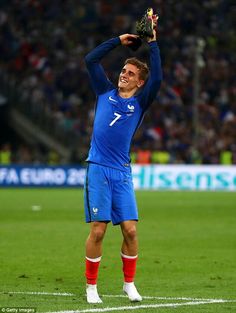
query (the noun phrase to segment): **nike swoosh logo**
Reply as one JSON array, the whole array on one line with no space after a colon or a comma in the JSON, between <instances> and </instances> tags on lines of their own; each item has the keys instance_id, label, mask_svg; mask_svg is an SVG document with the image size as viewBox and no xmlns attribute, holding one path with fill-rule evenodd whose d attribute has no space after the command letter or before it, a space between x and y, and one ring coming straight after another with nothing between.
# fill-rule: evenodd
<instances>
[{"instance_id":1,"label":"nike swoosh logo","mask_svg":"<svg viewBox=\"0 0 236 313\"><path fill-rule=\"evenodd\" d=\"M109 95L109 100L113 101L114 102L118 102L118 101L114 99L110 96Z\"/></svg>"}]
</instances>

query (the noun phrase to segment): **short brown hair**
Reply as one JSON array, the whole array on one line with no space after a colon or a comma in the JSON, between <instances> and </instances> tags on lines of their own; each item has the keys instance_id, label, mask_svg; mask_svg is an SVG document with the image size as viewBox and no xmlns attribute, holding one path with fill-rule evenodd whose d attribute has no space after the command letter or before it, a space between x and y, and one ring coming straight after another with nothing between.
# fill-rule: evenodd
<instances>
[{"instance_id":1,"label":"short brown hair","mask_svg":"<svg viewBox=\"0 0 236 313\"><path fill-rule=\"evenodd\" d=\"M124 65L129 64L135 65L139 70L139 75L140 79L146 81L146 80L148 77L149 73L149 69L146 63L145 63L134 57L126 59Z\"/></svg>"}]
</instances>

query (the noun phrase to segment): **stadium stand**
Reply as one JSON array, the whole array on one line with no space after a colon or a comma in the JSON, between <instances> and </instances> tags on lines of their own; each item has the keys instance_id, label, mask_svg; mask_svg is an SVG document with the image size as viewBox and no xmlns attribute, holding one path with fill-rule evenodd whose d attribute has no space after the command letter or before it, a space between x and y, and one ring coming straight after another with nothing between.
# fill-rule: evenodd
<instances>
[{"instance_id":1,"label":"stadium stand","mask_svg":"<svg viewBox=\"0 0 236 313\"><path fill-rule=\"evenodd\" d=\"M145 121L135 136L132 148L132 161L141 163L236 164L236 98L235 55L236 46L235 35L235 20L236 6L229 1L218 0L192 1L155 0L151 2L137 0L133 2L125 0L116 1L58 0L47 1L43 0L0 1L0 67L1 93L0 102L6 100L9 111L9 123L23 139L22 144L9 138L1 138L1 152L5 149L8 139L12 152L14 163L83 163L88 147L92 128L93 110L95 99L90 89L88 78L83 59L84 55L103 40L127 32L133 32L135 22L150 4L155 7L160 16L159 29L159 41L163 61L164 79L160 93L146 116ZM194 57L197 38L201 38L206 46L202 52L199 83L200 89L197 105L194 106ZM112 80L117 80L122 60L130 55L131 51L118 48L104 63ZM136 54L145 59L147 51L143 46Z\"/></svg>"}]
</instances>

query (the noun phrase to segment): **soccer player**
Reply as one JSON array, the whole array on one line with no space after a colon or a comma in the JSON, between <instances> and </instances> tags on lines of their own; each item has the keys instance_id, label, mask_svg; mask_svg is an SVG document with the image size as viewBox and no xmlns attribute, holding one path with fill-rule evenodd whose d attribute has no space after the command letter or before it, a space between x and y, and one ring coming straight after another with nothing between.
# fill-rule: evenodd
<instances>
[{"instance_id":1,"label":"soccer player","mask_svg":"<svg viewBox=\"0 0 236 313\"><path fill-rule=\"evenodd\" d=\"M160 54L156 39L156 31L153 30L154 36L146 40L149 46L150 54L150 71L146 64L135 58L131 58L126 60L119 76L118 87L115 87L106 75L100 62L108 53L120 45L129 47L138 36L131 34L124 34L106 41L87 54L85 59L94 92L97 95L93 131L89 153L84 195L86 222L90 224L90 232L86 242L86 269L85 274L87 282L86 287L87 303L102 303L97 290L97 284L98 270L102 255L102 243L108 224L111 220L114 225L120 225L123 238L121 249L121 257L123 264L124 285L123 290L128 296L131 301L142 301L142 298L138 292L134 283L138 253L138 245L136 225L138 220L138 214L132 180L129 153L132 138L140 124L146 111L158 92L162 78Z\"/></svg>"}]
</instances>

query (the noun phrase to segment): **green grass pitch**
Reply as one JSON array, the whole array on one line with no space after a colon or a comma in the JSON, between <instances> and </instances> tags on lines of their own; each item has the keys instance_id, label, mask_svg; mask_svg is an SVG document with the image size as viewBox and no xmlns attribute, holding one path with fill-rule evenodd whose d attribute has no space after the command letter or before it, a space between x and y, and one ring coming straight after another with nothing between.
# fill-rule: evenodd
<instances>
[{"instance_id":1,"label":"green grass pitch","mask_svg":"<svg viewBox=\"0 0 236 313\"><path fill-rule=\"evenodd\" d=\"M213 313L236 312L236 193L218 192L164 192L136 191L140 220L138 224L139 244L139 257L136 280L136 284L141 294L145 296L143 302L131 304L122 293L122 278L120 254L121 236L119 226L114 227L110 224L104 241L102 262L100 268L98 287L104 304L88 305L85 300L84 255L84 245L90 226L84 223L83 202L83 192L79 189L0 189L0 309L2 313L6 307L36 308L36 312L76 311L81 312L163 312L188 313L192 312ZM218 303L208 300L191 300L194 299L222 299L231 301Z\"/></svg>"}]
</instances>

